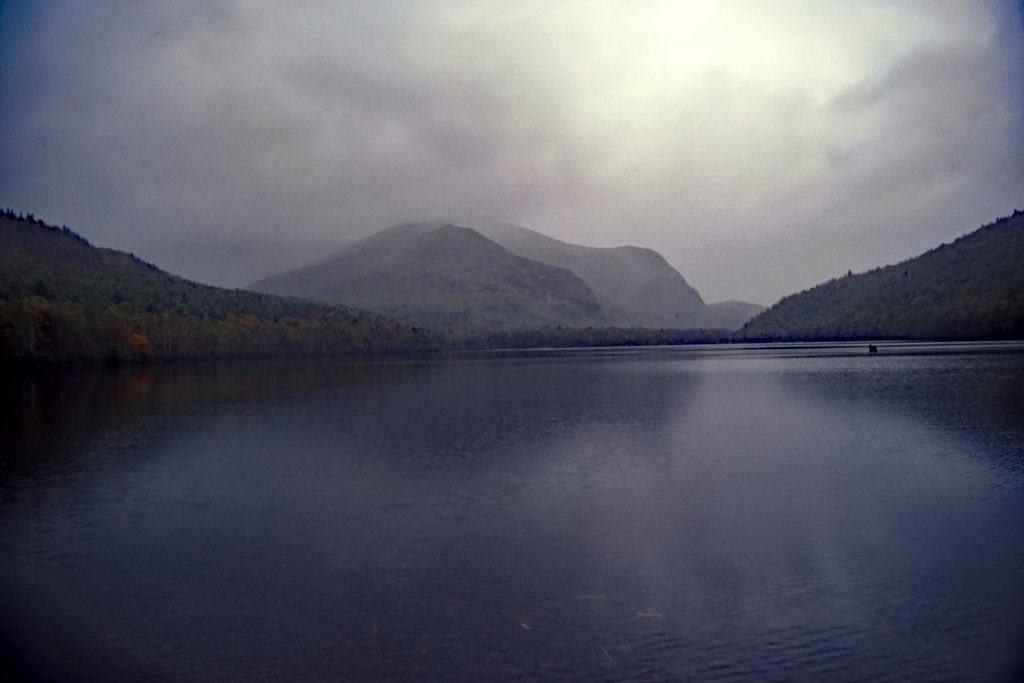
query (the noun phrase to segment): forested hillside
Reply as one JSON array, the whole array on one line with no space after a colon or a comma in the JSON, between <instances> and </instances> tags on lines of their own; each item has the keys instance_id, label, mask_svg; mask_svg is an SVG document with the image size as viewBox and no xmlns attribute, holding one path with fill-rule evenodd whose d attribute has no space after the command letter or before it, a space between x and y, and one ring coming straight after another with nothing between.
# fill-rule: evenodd
<instances>
[{"instance_id":1,"label":"forested hillside","mask_svg":"<svg viewBox=\"0 0 1024 683\"><path fill-rule=\"evenodd\" d=\"M97 248L69 229L52 227L30 216L22 218L7 210L0 215L0 359L78 359L83 360L366 352L436 348L437 340L427 332L347 309L275 296L204 286L169 274L126 253L110 249Z\"/></svg>"},{"instance_id":2,"label":"forested hillside","mask_svg":"<svg viewBox=\"0 0 1024 683\"><path fill-rule=\"evenodd\" d=\"M784 340L895 338L932 339L975 339L1024 338L1024 212L1018 212L907 261L859 274L851 274L788 297L749 322L740 333L745 339Z\"/></svg>"}]
</instances>

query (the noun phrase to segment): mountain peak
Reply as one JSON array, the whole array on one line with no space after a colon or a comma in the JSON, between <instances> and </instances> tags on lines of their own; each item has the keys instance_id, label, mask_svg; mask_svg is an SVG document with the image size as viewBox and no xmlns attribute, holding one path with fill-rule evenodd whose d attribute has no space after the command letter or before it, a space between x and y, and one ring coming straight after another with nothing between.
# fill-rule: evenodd
<instances>
[{"instance_id":1,"label":"mountain peak","mask_svg":"<svg viewBox=\"0 0 1024 683\"><path fill-rule=\"evenodd\" d=\"M416 222L393 226L349 245L324 262L255 283L254 289L364 307L424 326L510 327L532 325L607 325L656 328L739 328L755 311L729 306L707 306L697 291L656 251L636 246L588 247L568 243L520 226L496 222L479 228L445 222Z\"/></svg>"},{"instance_id":2,"label":"mountain peak","mask_svg":"<svg viewBox=\"0 0 1024 683\"><path fill-rule=\"evenodd\" d=\"M519 257L474 229L449 223L417 223L395 226L351 244L321 263L256 282L252 289L362 307L420 325L438 328L503 328L548 325L588 326L605 324L605 317L592 291L572 272Z\"/></svg>"}]
</instances>

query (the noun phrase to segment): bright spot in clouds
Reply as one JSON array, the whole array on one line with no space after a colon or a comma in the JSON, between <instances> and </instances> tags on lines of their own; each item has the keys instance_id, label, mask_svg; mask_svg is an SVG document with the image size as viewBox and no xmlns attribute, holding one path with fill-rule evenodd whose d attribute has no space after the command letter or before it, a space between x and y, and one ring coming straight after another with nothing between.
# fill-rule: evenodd
<instances>
[{"instance_id":1,"label":"bright spot in clouds","mask_svg":"<svg viewBox=\"0 0 1024 683\"><path fill-rule=\"evenodd\" d=\"M255 2L37 3L0 9L0 89L9 94L0 105L0 203L79 228L96 241L135 251L181 273L235 286L266 273L202 267L200 255L216 244L269 243L280 260L290 245L334 244L403 220L511 221L586 245L639 244L661 251L709 300L736 298L766 303L849 269L864 269L910 256L1024 205L1024 44L1019 6L985 2L721 2L437 2L415 3Z\"/></svg>"}]
</instances>

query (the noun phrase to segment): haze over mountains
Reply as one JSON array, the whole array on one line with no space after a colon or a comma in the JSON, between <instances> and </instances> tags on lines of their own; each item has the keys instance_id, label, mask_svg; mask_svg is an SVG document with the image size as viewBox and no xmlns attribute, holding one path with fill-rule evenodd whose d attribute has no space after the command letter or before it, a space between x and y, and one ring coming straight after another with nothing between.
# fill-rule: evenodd
<instances>
[{"instance_id":1,"label":"haze over mountains","mask_svg":"<svg viewBox=\"0 0 1024 683\"><path fill-rule=\"evenodd\" d=\"M393 227L347 246L322 262L265 279L252 285L253 290L361 307L413 324L442 329L497 329L543 325L666 328L738 328L763 307L752 304L707 305L696 290L654 250L634 247L596 248L565 243L521 227L505 225L476 229L440 223L423 223Z\"/></svg>"},{"instance_id":2,"label":"haze over mountains","mask_svg":"<svg viewBox=\"0 0 1024 683\"><path fill-rule=\"evenodd\" d=\"M656 308L629 307L630 297L665 294L664 305L671 311L712 315L730 307L745 315L749 305L735 301L709 306L653 252L635 248L591 249L563 243L518 227L499 239L550 264L523 257L469 228L434 223L394 227L348 246L321 263L264 281L260 288L307 292L304 296L324 300L338 296L378 314L309 301L206 286L169 274L122 251L96 248L72 231L4 210L0 218L0 360L55 361L136 360L189 357L394 352L456 348L519 348L728 342L770 340L897 339L1024 339L1024 213L1019 212L904 262L837 279L785 298L737 331L627 326L614 322L665 314ZM395 323L379 314L386 313L429 324L430 330ZM581 275L551 263L571 264ZM598 261L610 270L593 269Z\"/></svg>"},{"instance_id":3,"label":"haze over mountains","mask_svg":"<svg viewBox=\"0 0 1024 683\"><path fill-rule=\"evenodd\" d=\"M315 263L342 246L343 241L322 239L299 239L285 233L277 236L219 236L215 234L194 238L171 239L148 245L138 253L140 257L182 277L218 287L243 287L269 275Z\"/></svg>"}]
</instances>

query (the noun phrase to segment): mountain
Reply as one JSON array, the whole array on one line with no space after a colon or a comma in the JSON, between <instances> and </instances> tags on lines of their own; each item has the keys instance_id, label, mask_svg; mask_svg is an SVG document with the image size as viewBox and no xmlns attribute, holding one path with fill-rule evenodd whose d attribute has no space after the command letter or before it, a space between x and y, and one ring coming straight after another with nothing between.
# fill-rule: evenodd
<instances>
[{"instance_id":1,"label":"mountain","mask_svg":"<svg viewBox=\"0 0 1024 683\"><path fill-rule=\"evenodd\" d=\"M0 360L82 360L225 356L388 351L435 347L436 341L430 334L374 316L337 307L238 290L229 290L198 284L167 273L125 252L96 247L65 227L59 228L5 211L0 216Z\"/></svg>"},{"instance_id":2,"label":"mountain","mask_svg":"<svg viewBox=\"0 0 1024 683\"><path fill-rule=\"evenodd\" d=\"M471 228L452 225L424 223L396 226L346 246L322 262L259 281L251 286L253 290L366 308L400 320L437 329L495 329L547 325L582 326L607 324L608 320L594 294L580 278L569 270L540 263L514 254Z\"/></svg>"},{"instance_id":3,"label":"mountain","mask_svg":"<svg viewBox=\"0 0 1024 683\"><path fill-rule=\"evenodd\" d=\"M659 328L718 328L737 329L765 307L736 301L708 306L699 294L660 254L650 249L628 246L604 248L582 246L561 241L522 227L507 225L494 225L485 228L485 233L514 254L550 265L568 269L580 277L595 293L610 322L616 326Z\"/></svg>"},{"instance_id":4,"label":"mountain","mask_svg":"<svg viewBox=\"0 0 1024 683\"><path fill-rule=\"evenodd\" d=\"M1018 212L909 260L856 275L852 274L787 297L749 322L740 334L749 339L782 340L786 339L887 338L952 339L991 338L1024 338L1024 212Z\"/></svg>"}]
</instances>

